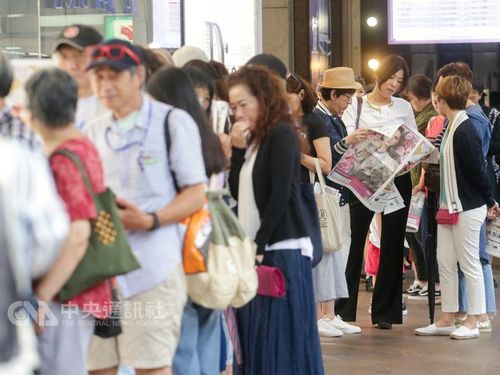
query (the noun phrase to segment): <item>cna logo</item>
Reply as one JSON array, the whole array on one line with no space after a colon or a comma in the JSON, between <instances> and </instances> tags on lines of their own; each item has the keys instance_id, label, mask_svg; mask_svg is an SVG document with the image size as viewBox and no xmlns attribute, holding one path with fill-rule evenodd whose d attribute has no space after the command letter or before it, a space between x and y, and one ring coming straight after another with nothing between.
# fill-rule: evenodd
<instances>
[{"instance_id":1,"label":"cna logo","mask_svg":"<svg viewBox=\"0 0 500 375\"><path fill-rule=\"evenodd\" d=\"M327 228L327 211L324 209L319 209L318 212L320 227L323 228Z\"/></svg>"},{"instance_id":2,"label":"cna logo","mask_svg":"<svg viewBox=\"0 0 500 375\"><path fill-rule=\"evenodd\" d=\"M31 325L35 320L36 322L40 310L43 314L44 318L40 325L43 326L55 326L58 324L58 320L56 316L50 309L46 302L40 302L38 308L30 301L16 301L9 306L7 313L8 318L11 323L17 326L24 326Z\"/></svg>"}]
</instances>

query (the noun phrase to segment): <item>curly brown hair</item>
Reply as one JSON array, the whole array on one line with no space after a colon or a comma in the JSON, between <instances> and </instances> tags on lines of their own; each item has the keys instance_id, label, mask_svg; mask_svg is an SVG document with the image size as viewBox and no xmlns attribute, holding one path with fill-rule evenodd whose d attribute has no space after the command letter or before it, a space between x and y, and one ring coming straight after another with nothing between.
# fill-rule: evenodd
<instances>
[{"instance_id":1,"label":"curly brown hair","mask_svg":"<svg viewBox=\"0 0 500 375\"><path fill-rule=\"evenodd\" d=\"M241 84L247 86L250 92L258 101L260 114L255 129L252 134L254 142L258 145L273 127L280 122L284 122L292 124L292 120L286 96L284 83L274 74L267 68L257 65L249 65L242 67L237 71L229 75L227 83L229 91L233 87Z\"/></svg>"}]
</instances>

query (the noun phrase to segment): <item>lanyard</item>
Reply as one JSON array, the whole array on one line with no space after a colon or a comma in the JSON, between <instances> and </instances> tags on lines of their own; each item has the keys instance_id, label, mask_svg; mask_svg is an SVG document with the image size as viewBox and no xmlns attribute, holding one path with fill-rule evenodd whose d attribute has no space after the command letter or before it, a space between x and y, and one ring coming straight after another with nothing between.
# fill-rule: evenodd
<instances>
[{"instance_id":1,"label":"lanyard","mask_svg":"<svg viewBox=\"0 0 500 375\"><path fill-rule=\"evenodd\" d=\"M111 125L108 125L105 131L104 135L106 144L109 149L115 153L121 154L121 164L124 164L125 168L123 169L124 179L120 178L122 181L122 185L128 185L129 175L130 171L129 170L127 160L128 162L129 153L123 153L135 146L139 146L139 154L137 158L137 163L141 172L144 173L144 161L143 163L144 146L149 130L151 126L152 118L152 104L153 103L149 102L149 107L147 121L147 126L143 133L141 140L134 140L130 142L126 142L124 145L117 147L113 146L110 140L110 133L112 132ZM122 174L120 172L120 177Z\"/></svg>"},{"instance_id":2,"label":"lanyard","mask_svg":"<svg viewBox=\"0 0 500 375\"><path fill-rule=\"evenodd\" d=\"M120 153L129 149L136 145L140 147L140 159L142 158L144 143L147 137L149 130L151 126L152 114L152 105L153 104L149 103L149 108L148 115L147 126L145 130L141 139L126 143L122 146L118 147L114 147L111 143L110 138L110 134L112 130L110 125L106 128L105 133L105 138L106 144L112 151L116 153ZM142 172L144 170L143 165L141 160L139 160L139 166Z\"/></svg>"}]
</instances>

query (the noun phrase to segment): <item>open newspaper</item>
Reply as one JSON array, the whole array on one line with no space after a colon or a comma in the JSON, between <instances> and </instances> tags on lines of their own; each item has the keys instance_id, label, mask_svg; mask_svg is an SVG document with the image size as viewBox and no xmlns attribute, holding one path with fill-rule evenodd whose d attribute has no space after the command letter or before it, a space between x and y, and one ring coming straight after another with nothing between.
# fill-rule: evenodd
<instances>
[{"instance_id":1,"label":"open newspaper","mask_svg":"<svg viewBox=\"0 0 500 375\"><path fill-rule=\"evenodd\" d=\"M365 206L375 212L391 213L405 206L402 198L394 184L394 178L409 171L420 162L437 163L437 150L432 144L416 130L404 125L397 127L385 127L370 129L370 133L367 139L351 146L349 148L328 176L329 179L350 189Z\"/></svg>"}]
</instances>

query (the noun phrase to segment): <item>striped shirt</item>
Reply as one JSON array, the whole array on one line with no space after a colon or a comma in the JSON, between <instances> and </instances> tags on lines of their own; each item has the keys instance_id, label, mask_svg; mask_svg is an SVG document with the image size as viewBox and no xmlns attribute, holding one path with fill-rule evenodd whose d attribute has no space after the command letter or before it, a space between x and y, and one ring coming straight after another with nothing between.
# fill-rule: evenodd
<instances>
[{"instance_id":1,"label":"striped shirt","mask_svg":"<svg viewBox=\"0 0 500 375\"><path fill-rule=\"evenodd\" d=\"M200 135L196 124L186 112L161 103L143 95L143 102L133 125L126 129L121 128L110 112L85 124L83 130L96 146L102 160L106 185L119 197L124 198L134 203L145 212L158 211L173 201L177 194L173 179L173 173L178 184L181 188L206 182L205 168L202 155ZM128 231L128 239L131 247L138 257L141 265L140 269L118 277L118 283L123 296L127 298L155 287L165 280L174 269L181 263L182 229L176 224L163 226L153 231ZM166 113L171 110L173 111L169 117L169 126L171 146L167 156L164 128Z\"/></svg>"},{"instance_id":2,"label":"striped shirt","mask_svg":"<svg viewBox=\"0 0 500 375\"><path fill-rule=\"evenodd\" d=\"M12 139L17 139L22 143L28 145L29 148L33 150L42 150L42 144L40 138L27 126L23 123L21 119L13 115L12 110L6 106L0 110L0 135Z\"/></svg>"}]
</instances>

